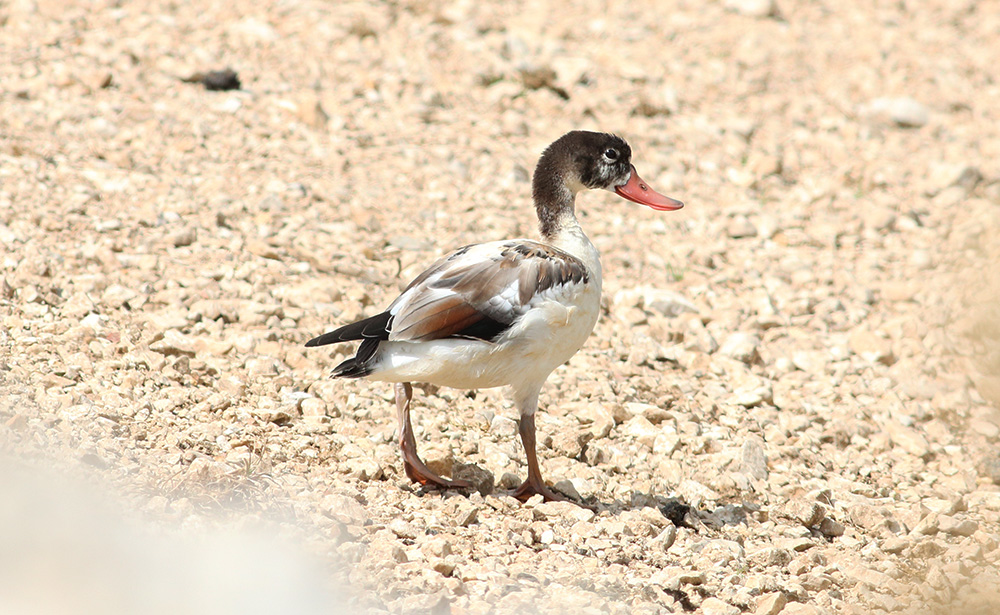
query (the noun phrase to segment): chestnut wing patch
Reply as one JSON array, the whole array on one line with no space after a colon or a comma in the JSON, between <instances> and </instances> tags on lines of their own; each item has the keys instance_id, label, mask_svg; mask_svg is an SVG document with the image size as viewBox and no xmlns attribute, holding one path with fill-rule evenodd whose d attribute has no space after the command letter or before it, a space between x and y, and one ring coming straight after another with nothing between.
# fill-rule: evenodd
<instances>
[{"instance_id":1,"label":"chestnut wing patch","mask_svg":"<svg viewBox=\"0 0 1000 615\"><path fill-rule=\"evenodd\" d=\"M531 301L549 289L562 285L589 282L589 274L580 260L558 249L531 241L513 241L500 244L490 255L467 254L468 247L443 259L415 280L388 310L393 316L388 339L396 341L418 341L457 337L492 340L514 324L530 307Z\"/></svg>"}]
</instances>

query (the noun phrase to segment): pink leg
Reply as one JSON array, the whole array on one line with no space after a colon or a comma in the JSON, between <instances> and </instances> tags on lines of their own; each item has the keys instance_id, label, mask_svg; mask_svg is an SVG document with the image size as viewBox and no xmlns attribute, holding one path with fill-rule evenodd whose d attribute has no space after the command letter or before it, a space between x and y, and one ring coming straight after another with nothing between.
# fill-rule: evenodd
<instances>
[{"instance_id":1,"label":"pink leg","mask_svg":"<svg viewBox=\"0 0 1000 615\"><path fill-rule=\"evenodd\" d=\"M519 431L525 451L528 467L528 479L514 492L513 497L525 501L535 494L541 494L545 501L572 501L560 494L552 491L544 484L536 454L535 427L534 413L520 416Z\"/></svg>"},{"instance_id":2,"label":"pink leg","mask_svg":"<svg viewBox=\"0 0 1000 615\"><path fill-rule=\"evenodd\" d=\"M410 404L412 397L412 386L408 383L396 383L395 392L399 426L399 442L406 474L410 479L423 485L432 485L442 488L466 488L472 486L468 482L459 480L450 480L442 478L430 470L418 456L409 413Z\"/></svg>"}]
</instances>

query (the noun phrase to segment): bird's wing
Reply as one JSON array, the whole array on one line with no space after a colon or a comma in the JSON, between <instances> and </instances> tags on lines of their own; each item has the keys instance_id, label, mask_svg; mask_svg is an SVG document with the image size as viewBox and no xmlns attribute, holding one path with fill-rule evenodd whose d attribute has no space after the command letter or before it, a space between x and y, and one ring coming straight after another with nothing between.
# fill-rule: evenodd
<instances>
[{"instance_id":1,"label":"bird's wing","mask_svg":"<svg viewBox=\"0 0 1000 615\"><path fill-rule=\"evenodd\" d=\"M440 339L450 337L466 337L491 340L510 327L538 301L567 286L585 284L589 279L588 270L579 259L559 249L529 240L513 240L467 246L441 259L414 280L387 310L392 320L387 323L388 339L392 341L416 341Z\"/></svg>"}]
</instances>

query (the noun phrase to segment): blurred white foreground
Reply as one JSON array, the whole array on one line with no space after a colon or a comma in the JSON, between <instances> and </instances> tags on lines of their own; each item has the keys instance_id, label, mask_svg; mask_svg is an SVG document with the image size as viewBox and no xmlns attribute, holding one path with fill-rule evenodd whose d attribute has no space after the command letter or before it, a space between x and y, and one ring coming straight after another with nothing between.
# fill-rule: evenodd
<instances>
[{"instance_id":1,"label":"blurred white foreground","mask_svg":"<svg viewBox=\"0 0 1000 615\"><path fill-rule=\"evenodd\" d=\"M137 615L180 614L245 615L287 613L336 615L352 611L343 596L336 596L323 587L323 567L302 552L258 532L170 530L127 520L110 497L97 495L94 488L0 457L0 612L4 615Z\"/></svg>"}]
</instances>

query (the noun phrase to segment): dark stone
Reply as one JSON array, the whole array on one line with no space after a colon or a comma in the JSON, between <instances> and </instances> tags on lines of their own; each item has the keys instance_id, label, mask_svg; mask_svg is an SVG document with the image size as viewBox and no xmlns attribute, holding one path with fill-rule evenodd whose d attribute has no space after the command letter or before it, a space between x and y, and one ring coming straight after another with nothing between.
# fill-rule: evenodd
<instances>
[{"instance_id":1,"label":"dark stone","mask_svg":"<svg viewBox=\"0 0 1000 615\"><path fill-rule=\"evenodd\" d=\"M474 464L455 464L452 471L452 479L466 481L472 484L473 488L478 491L484 496L492 494L494 490L494 475L490 472Z\"/></svg>"},{"instance_id":2,"label":"dark stone","mask_svg":"<svg viewBox=\"0 0 1000 615\"><path fill-rule=\"evenodd\" d=\"M220 91L237 90L241 88L241 82L236 72L228 68L223 70L209 72L201 77L201 81L206 89L212 91Z\"/></svg>"},{"instance_id":3,"label":"dark stone","mask_svg":"<svg viewBox=\"0 0 1000 615\"><path fill-rule=\"evenodd\" d=\"M685 521L685 516L691 511L691 507L685 503L675 498L670 498L662 502L659 507L661 514L677 527L690 527Z\"/></svg>"}]
</instances>

